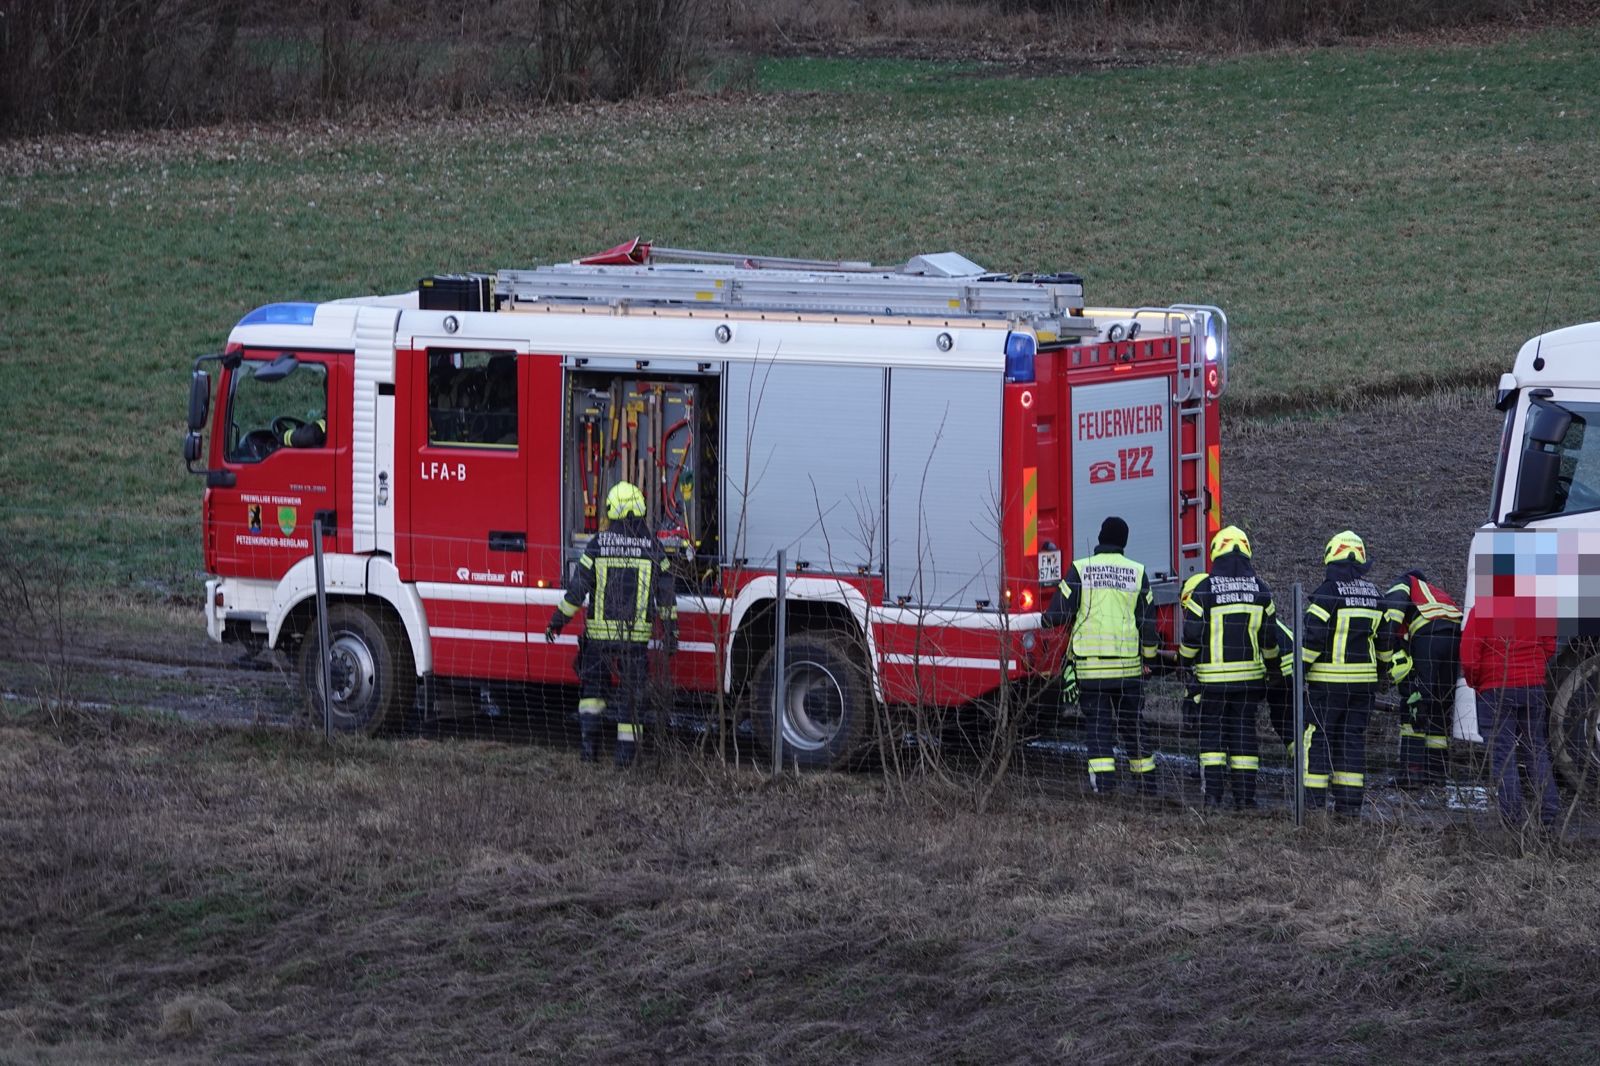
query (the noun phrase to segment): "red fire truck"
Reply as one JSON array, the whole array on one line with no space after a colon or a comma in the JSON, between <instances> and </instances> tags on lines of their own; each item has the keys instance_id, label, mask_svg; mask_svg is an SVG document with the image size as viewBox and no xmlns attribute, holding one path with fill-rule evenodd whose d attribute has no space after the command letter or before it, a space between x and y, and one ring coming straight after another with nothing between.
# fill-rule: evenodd
<instances>
[{"instance_id":1,"label":"red fire truck","mask_svg":"<svg viewBox=\"0 0 1600 1066\"><path fill-rule=\"evenodd\" d=\"M635 241L588 259L490 275L436 275L401 295L265 305L239 320L222 352L195 361L184 458L206 481L203 517L209 635L290 654L313 705L321 706L312 529L323 529L335 723L349 731L379 731L458 686L571 681L575 625L552 647L542 637L569 567L604 520L604 492L620 478L641 486L678 574L680 644L669 670L678 689L740 698L772 688L777 551L788 557L784 751L802 766L839 765L865 737L877 706L958 707L1051 673L1060 643L1043 639L1038 619L1065 560L1090 550L1103 517L1119 513L1133 528L1128 553L1146 564L1167 616L1183 578L1199 570L1219 517L1218 398L1227 383L1228 335L1225 315L1213 306L1087 308L1075 274L993 274L955 253L919 256L897 267L674 251Z\"/></svg>"}]
</instances>

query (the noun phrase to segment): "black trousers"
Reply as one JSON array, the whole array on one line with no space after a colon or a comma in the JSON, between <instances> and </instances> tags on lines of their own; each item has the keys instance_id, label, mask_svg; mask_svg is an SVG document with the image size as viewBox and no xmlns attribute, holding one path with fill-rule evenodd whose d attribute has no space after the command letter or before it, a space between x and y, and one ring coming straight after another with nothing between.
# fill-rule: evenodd
<instances>
[{"instance_id":1,"label":"black trousers","mask_svg":"<svg viewBox=\"0 0 1600 1066\"><path fill-rule=\"evenodd\" d=\"M1259 768L1259 742L1256 719L1257 709L1266 694L1265 682L1201 683L1199 735L1201 773L1205 796L1212 801L1221 801L1231 780L1235 805L1254 806L1256 774Z\"/></svg>"},{"instance_id":2,"label":"black trousers","mask_svg":"<svg viewBox=\"0 0 1600 1066\"><path fill-rule=\"evenodd\" d=\"M1331 791L1335 811L1342 814L1359 814L1363 800L1365 780L1365 734L1374 706L1374 686L1368 683L1343 684L1326 682L1309 682L1308 689L1310 715L1308 727L1309 738L1306 791L1308 809L1321 807L1321 796Z\"/></svg>"},{"instance_id":3,"label":"black trousers","mask_svg":"<svg viewBox=\"0 0 1600 1066\"><path fill-rule=\"evenodd\" d=\"M1456 682L1460 674L1460 632L1458 627L1436 621L1426 625L1411 641L1411 652L1415 663L1411 677L1401 685L1401 695L1408 700L1402 711L1400 730L1400 762L1403 779L1412 784L1443 785L1446 775L1451 714L1453 710ZM1408 702L1413 692L1420 697L1415 703Z\"/></svg>"},{"instance_id":4,"label":"black trousers","mask_svg":"<svg viewBox=\"0 0 1600 1066\"><path fill-rule=\"evenodd\" d=\"M601 714L618 722L617 737L619 743L635 742L642 735L645 694L648 677L648 646L646 642L587 640L580 654L577 671L580 679L579 724L587 717L597 722Z\"/></svg>"},{"instance_id":5,"label":"black trousers","mask_svg":"<svg viewBox=\"0 0 1600 1066\"><path fill-rule=\"evenodd\" d=\"M1079 701L1085 720L1085 734L1089 757L1088 766L1091 787L1100 792L1113 791L1115 776L1115 749L1119 738L1127 757L1128 767L1143 792L1154 791L1154 755L1146 749L1141 717L1143 686L1141 678L1079 680Z\"/></svg>"}]
</instances>

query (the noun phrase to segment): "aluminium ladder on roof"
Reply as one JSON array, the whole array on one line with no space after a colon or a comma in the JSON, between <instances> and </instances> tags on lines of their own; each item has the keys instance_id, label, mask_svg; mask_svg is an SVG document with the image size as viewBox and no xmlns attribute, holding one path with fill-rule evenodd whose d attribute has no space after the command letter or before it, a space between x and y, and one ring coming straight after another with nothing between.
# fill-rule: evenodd
<instances>
[{"instance_id":1,"label":"aluminium ladder on roof","mask_svg":"<svg viewBox=\"0 0 1600 1066\"><path fill-rule=\"evenodd\" d=\"M605 266L560 264L498 272L495 292L501 298L523 303L587 304L615 306L660 305L735 311L771 311L865 315L960 317L1058 321L1071 318L1083 308L1082 280L1058 275L1052 280L1015 280L1007 275L927 276L886 271L871 272L695 265ZM1097 331L1092 322L1082 321L1080 330L1063 321L1061 332L1090 336Z\"/></svg>"}]
</instances>

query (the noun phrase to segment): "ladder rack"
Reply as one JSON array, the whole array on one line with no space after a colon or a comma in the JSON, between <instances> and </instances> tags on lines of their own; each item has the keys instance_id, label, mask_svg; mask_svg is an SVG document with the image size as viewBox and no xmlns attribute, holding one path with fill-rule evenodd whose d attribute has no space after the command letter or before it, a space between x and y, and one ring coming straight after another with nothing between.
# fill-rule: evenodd
<instances>
[{"instance_id":1,"label":"ladder rack","mask_svg":"<svg viewBox=\"0 0 1600 1066\"><path fill-rule=\"evenodd\" d=\"M961 257L948 255L920 257L897 269L854 263L825 264L706 253L691 253L719 260L709 264L598 265L578 262L498 272L494 291L503 303L607 305L621 309L633 305L687 307L721 310L951 318L962 317L1060 323L1056 332L1084 337L1097 331L1093 323L1064 321L1080 316L1084 303L1082 279L1071 274L1017 276L987 273ZM965 266L975 272L951 275L937 272L944 268Z\"/></svg>"}]
</instances>

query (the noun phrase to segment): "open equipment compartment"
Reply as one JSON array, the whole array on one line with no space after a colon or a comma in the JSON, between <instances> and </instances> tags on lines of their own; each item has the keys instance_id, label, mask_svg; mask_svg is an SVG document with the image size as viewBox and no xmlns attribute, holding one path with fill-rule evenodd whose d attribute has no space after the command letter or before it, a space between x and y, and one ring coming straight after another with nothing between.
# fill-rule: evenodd
<instances>
[{"instance_id":1,"label":"open equipment compartment","mask_svg":"<svg viewBox=\"0 0 1600 1066\"><path fill-rule=\"evenodd\" d=\"M673 558L679 583L697 587L715 576L716 544L715 412L721 384L716 376L693 377L642 372L576 371L568 374L565 485L569 546L580 549L592 535L607 526L606 495L618 481L630 481L642 491L647 504L646 520Z\"/></svg>"}]
</instances>

